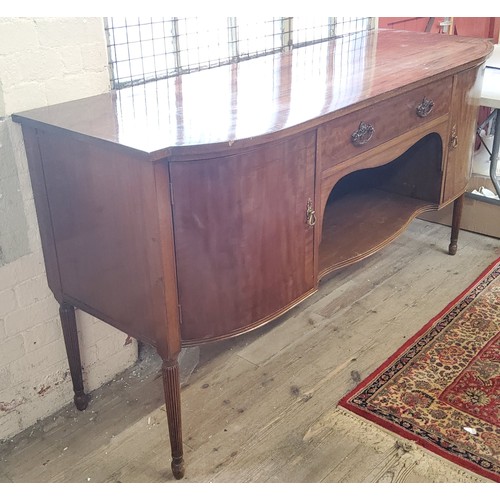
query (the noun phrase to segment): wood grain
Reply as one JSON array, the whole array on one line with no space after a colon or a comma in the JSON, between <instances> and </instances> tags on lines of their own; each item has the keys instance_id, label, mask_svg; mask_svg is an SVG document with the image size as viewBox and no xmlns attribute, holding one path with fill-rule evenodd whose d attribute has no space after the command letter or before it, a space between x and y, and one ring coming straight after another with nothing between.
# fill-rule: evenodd
<instances>
[{"instance_id":1,"label":"wood grain","mask_svg":"<svg viewBox=\"0 0 500 500\"><path fill-rule=\"evenodd\" d=\"M248 153L205 161L171 162L170 167L174 199L173 212L180 305L182 309L182 338L184 342L219 338L253 328L269 320L311 292L315 286L313 267L313 248L314 228L307 225L305 220L307 199L314 201L314 174L315 134L306 134L274 144L262 146Z\"/></svg>"},{"instance_id":2,"label":"wood grain","mask_svg":"<svg viewBox=\"0 0 500 500\"><path fill-rule=\"evenodd\" d=\"M82 141L67 139L61 144L60 136L39 131L39 144L43 164L44 190L49 200L51 224L49 228L41 227L54 244L57 257L57 277L60 281L64 301L100 318L132 336L156 346L157 338L165 335L166 329L163 316L156 314L151 297L154 292L163 304L162 274L153 168L146 162L110 150L104 146L95 148ZM56 281L53 267L48 267L49 282Z\"/></svg>"},{"instance_id":3,"label":"wood grain","mask_svg":"<svg viewBox=\"0 0 500 500\"><path fill-rule=\"evenodd\" d=\"M444 79L418 88L386 101L371 106L362 110L352 113L318 128L318 166L320 170L324 170L345 160L350 159L363 152L401 135L434 119L438 118L448 112L450 99L452 94L452 77ZM355 146L351 140L351 135L362 122L368 123L374 127L374 133L370 140L363 146ZM432 98L434 105L432 110L427 117L419 117L415 110L424 98Z\"/></svg>"},{"instance_id":4,"label":"wood grain","mask_svg":"<svg viewBox=\"0 0 500 500\"><path fill-rule=\"evenodd\" d=\"M397 238L418 213L450 202L462 195L468 173L476 106L473 97L480 80L480 66L492 48L488 41L391 31L355 35L254 60L14 115L25 132L49 280L58 301L80 308L156 348L161 358L175 478L184 475L177 357L181 347L237 336L272 321L309 297L318 288L318 280L335 269L367 257ZM228 429L228 437L240 431L251 439L251 443L221 456L208 476L228 477L234 457L243 451L265 453L269 442L283 442L277 454L247 469L258 479L268 464L271 471L305 445L299 436L283 435L282 423L298 418L304 433L313 396L324 409L332 395L330 381L340 376L343 384L361 377L352 364L380 347L370 336L382 326L366 320L367 306L360 301L351 306L364 316L358 345L343 354L333 370L328 349L332 304L324 304L321 295L312 320L324 334L305 354L315 374L304 388L293 382L305 368L302 356L283 357L284 365L273 374L260 368L248 376L247 386L231 396L242 404L262 400L262 387L279 388L280 409L262 428L256 410L243 429ZM204 409L187 424L187 440L203 449L210 446L202 431L225 417L229 409L220 410L221 393L211 391ZM376 124L375 138L363 152L346 143L359 119ZM240 358L211 376L214 386L244 371ZM435 99L435 110L426 118L416 117L415 108L425 97ZM359 322L339 317L335 328L357 330ZM291 461L298 467L304 459L296 455ZM342 346L342 339L334 335L336 346ZM402 298L389 294L383 301Z\"/></svg>"},{"instance_id":5,"label":"wood grain","mask_svg":"<svg viewBox=\"0 0 500 500\"><path fill-rule=\"evenodd\" d=\"M84 391L82 368L80 355L78 335L75 314L75 310L73 306L64 303L59 306L59 313L63 332L66 351L72 380L74 395L74 402L76 407L81 411L87 408L88 404L88 397Z\"/></svg>"},{"instance_id":6,"label":"wood grain","mask_svg":"<svg viewBox=\"0 0 500 500\"><path fill-rule=\"evenodd\" d=\"M230 144L233 149L253 145L296 133L367 106L372 106L384 98L400 95L417 87L444 78L462 69L476 66L492 51L492 45L486 40L390 30L379 30L362 35L358 34L232 65L159 81L71 102L12 115L14 120L45 128L57 128L63 135L77 135L88 142L104 141L127 148L130 154L148 154L156 159L173 156L224 152ZM393 110L395 122L399 111Z\"/></svg>"},{"instance_id":7,"label":"wood grain","mask_svg":"<svg viewBox=\"0 0 500 500\"><path fill-rule=\"evenodd\" d=\"M487 481L423 450L403 452L393 435L356 419L338 418L335 403L356 383L350 373L355 371L363 378L378 366L424 324L472 282L500 253L500 240L463 231L460 250L454 258L447 255L446 241L449 228L416 219L400 239L368 259L338 271L325 280L318 293L278 321L249 335L200 347L200 363L182 391L184 419L184 449L188 465L184 482L242 483L275 482L374 483L380 481L466 483ZM169 469L164 437L168 432L164 406L160 359L148 357L110 384L93 393L93 404L84 414L68 406L13 439L0 444L0 481L19 483L93 483L102 482L145 483L174 482Z\"/></svg>"},{"instance_id":8,"label":"wood grain","mask_svg":"<svg viewBox=\"0 0 500 500\"><path fill-rule=\"evenodd\" d=\"M472 156L474 149L474 141L471 139L475 134L480 92L482 83L482 71L466 71L458 74L454 77L454 83L452 113L450 120L450 141L448 145L449 154L447 160L447 166L444 189L442 197L444 202L449 201L457 197L458 193L464 193L470 177L472 166ZM457 142L453 143L453 134Z\"/></svg>"},{"instance_id":9,"label":"wood grain","mask_svg":"<svg viewBox=\"0 0 500 500\"><path fill-rule=\"evenodd\" d=\"M320 279L332 271L351 264L367 257L379 250L399 236L416 216L427 210L435 209L437 205L424 201L399 195L381 190L373 189L358 190L346 196L334 199L331 204L327 205L323 227L323 237L319 251L319 275Z\"/></svg>"},{"instance_id":10,"label":"wood grain","mask_svg":"<svg viewBox=\"0 0 500 500\"><path fill-rule=\"evenodd\" d=\"M185 473L185 469L183 455L182 428L182 424L180 400L180 389L179 366L178 362L168 362L164 361L162 365L162 372L165 400L168 423L172 459L171 464L172 473L176 479L182 479Z\"/></svg>"},{"instance_id":11,"label":"wood grain","mask_svg":"<svg viewBox=\"0 0 500 500\"><path fill-rule=\"evenodd\" d=\"M56 243L53 232L51 214L49 200L46 190L45 177L38 139L38 134L36 129L23 127L23 136L33 192L38 224L39 226L45 265L47 275L48 285L57 301L63 303L62 288L57 257Z\"/></svg>"}]
</instances>

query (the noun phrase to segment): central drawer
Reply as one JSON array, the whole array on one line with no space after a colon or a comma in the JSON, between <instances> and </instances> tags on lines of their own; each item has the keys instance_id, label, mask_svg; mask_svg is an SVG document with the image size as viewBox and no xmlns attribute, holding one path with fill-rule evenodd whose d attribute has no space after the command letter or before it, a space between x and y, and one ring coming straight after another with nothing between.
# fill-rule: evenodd
<instances>
[{"instance_id":1,"label":"central drawer","mask_svg":"<svg viewBox=\"0 0 500 500\"><path fill-rule=\"evenodd\" d=\"M318 130L318 165L321 171L375 147L404 133L420 126L448 112L452 91L452 76L444 79L418 88L397 96L390 98L358 111L351 113L320 126Z\"/></svg>"}]
</instances>

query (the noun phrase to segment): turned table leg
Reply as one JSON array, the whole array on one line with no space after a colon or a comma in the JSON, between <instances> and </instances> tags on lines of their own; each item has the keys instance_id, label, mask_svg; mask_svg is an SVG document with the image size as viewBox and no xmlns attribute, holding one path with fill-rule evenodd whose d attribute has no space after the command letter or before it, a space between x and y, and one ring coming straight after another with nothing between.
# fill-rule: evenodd
<instances>
[{"instance_id":1,"label":"turned table leg","mask_svg":"<svg viewBox=\"0 0 500 500\"><path fill-rule=\"evenodd\" d=\"M184 477L185 470L184 465L182 436L181 413L180 389L179 366L177 360L174 361L164 360L162 366L163 381L166 407L170 440L172 457L171 467L173 474L176 479L180 479Z\"/></svg>"},{"instance_id":2,"label":"turned table leg","mask_svg":"<svg viewBox=\"0 0 500 500\"><path fill-rule=\"evenodd\" d=\"M449 255L455 255L457 251L457 244L460 227L464 198L465 195L462 195L454 201L453 210L452 222L451 239L449 247Z\"/></svg>"},{"instance_id":3,"label":"turned table leg","mask_svg":"<svg viewBox=\"0 0 500 500\"><path fill-rule=\"evenodd\" d=\"M59 311L69 366L72 379L74 394L74 402L78 410L85 410L88 404L88 397L84 391L82 371L81 361L78 340L75 313L74 307L63 302L60 306Z\"/></svg>"}]
</instances>

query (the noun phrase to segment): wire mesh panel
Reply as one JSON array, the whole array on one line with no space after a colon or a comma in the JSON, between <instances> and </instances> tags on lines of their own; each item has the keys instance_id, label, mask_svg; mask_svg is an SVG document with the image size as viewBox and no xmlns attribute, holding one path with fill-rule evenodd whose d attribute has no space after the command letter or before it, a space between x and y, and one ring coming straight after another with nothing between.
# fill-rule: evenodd
<instances>
[{"instance_id":1,"label":"wire mesh panel","mask_svg":"<svg viewBox=\"0 0 500 500\"><path fill-rule=\"evenodd\" d=\"M237 17L205 17L168 18L158 17L114 17L106 18L106 30L113 88L119 88L217 66L310 44L351 33L369 30L374 26L372 17L327 17L311 16L309 17L261 17L243 18Z\"/></svg>"}]
</instances>

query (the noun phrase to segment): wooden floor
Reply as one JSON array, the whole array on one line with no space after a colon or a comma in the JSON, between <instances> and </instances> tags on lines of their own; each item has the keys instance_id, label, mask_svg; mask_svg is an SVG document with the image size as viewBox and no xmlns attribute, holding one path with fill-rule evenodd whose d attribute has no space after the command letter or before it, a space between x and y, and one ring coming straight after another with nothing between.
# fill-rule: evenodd
<instances>
[{"instance_id":1,"label":"wooden floor","mask_svg":"<svg viewBox=\"0 0 500 500\"><path fill-rule=\"evenodd\" d=\"M338 400L371 372L480 274L500 253L500 240L465 232L460 233L458 255L448 256L449 228L416 219L405 234L376 255L336 273L322 283L319 292L272 324L239 338L199 348L199 364L182 389L186 468L184 483L217 482L328 482L332 483L393 482L419 483L489 482L336 407ZM20 483L41 482L174 482L169 468L170 454L158 359L155 353L146 352L141 362L95 393L87 411L80 413L71 405L0 446L0 481Z\"/></svg>"}]
</instances>

